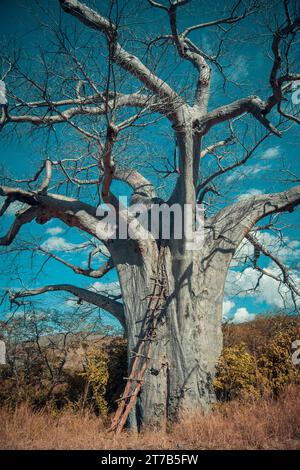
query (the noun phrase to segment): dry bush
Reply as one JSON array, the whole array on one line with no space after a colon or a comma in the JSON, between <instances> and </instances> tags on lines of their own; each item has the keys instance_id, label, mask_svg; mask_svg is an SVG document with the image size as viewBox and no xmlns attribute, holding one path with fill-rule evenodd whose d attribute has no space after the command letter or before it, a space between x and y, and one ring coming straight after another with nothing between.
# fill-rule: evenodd
<instances>
[{"instance_id":1,"label":"dry bush","mask_svg":"<svg viewBox=\"0 0 300 470\"><path fill-rule=\"evenodd\" d=\"M258 384L260 376L258 371L255 357L249 352L245 343L241 342L239 344L225 348L224 349L217 366L217 374L214 383L214 387L219 400L228 400L234 398L258 398L260 395Z\"/></svg>"},{"instance_id":2,"label":"dry bush","mask_svg":"<svg viewBox=\"0 0 300 470\"><path fill-rule=\"evenodd\" d=\"M260 318L249 323L238 325L225 325L224 330L224 349L217 366L217 372L214 384L218 398L222 400L226 400L239 397L245 399L253 399L264 395L276 396L289 384L300 384L300 368L292 364L292 343L300 337L300 322L297 316L291 317L277 316L279 317Z\"/></svg>"},{"instance_id":3,"label":"dry bush","mask_svg":"<svg viewBox=\"0 0 300 470\"><path fill-rule=\"evenodd\" d=\"M299 388L290 386L275 400L265 398L251 402L234 401L220 405L210 415L204 415L200 413L184 417L181 422L172 426L168 432L157 432L145 431L138 435L132 432L125 431L120 437L107 433L108 423L104 419L87 412L80 414L67 411L55 416L45 410L34 412L25 404L18 406L14 411L2 408L0 412L0 448L5 449L200 449L300 449L300 399Z\"/></svg>"},{"instance_id":4,"label":"dry bush","mask_svg":"<svg viewBox=\"0 0 300 470\"><path fill-rule=\"evenodd\" d=\"M126 341L119 337L100 337L94 338L91 334L88 341L83 334L84 340L79 336L75 336L65 345L61 345L59 339L50 337L51 341L47 341L41 337L40 343L25 341L11 342L7 341L7 366L0 366L0 406L10 406L14 407L25 401L34 409L40 409L44 407L55 410L67 409L80 410L87 407L97 413L102 413L115 408L116 400L120 395L124 386L123 378L126 374Z\"/></svg>"},{"instance_id":5,"label":"dry bush","mask_svg":"<svg viewBox=\"0 0 300 470\"><path fill-rule=\"evenodd\" d=\"M65 348L51 340L51 345L56 343L56 348L50 347L46 340L40 345L30 342L18 342L9 348L9 365L0 369L0 404L14 406L27 399L35 410L46 405L56 410L65 409L81 410L87 408L99 413L113 410L124 386L123 377L127 375L126 352L126 341L120 337L88 338L83 334L84 341L77 335ZM249 323L238 325L224 325L224 349L217 368L215 387L219 399L226 400L239 397L252 399L263 394L276 395L287 385L293 383L300 383L300 369L293 366L291 359L292 354L291 345L294 340L300 338L300 318L296 316L279 316L267 318L259 318Z\"/></svg>"},{"instance_id":6,"label":"dry bush","mask_svg":"<svg viewBox=\"0 0 300 470\"><path fill-rule=\"evenodd\" d=\"M279 315L265 316L257 316L254 321L240 324L236 324L228 323L223 326L224 347L228 347L233 346L241 342L245 343L250 353L256 356L260 353L261 349L265 347L268 343L274 339L275 335L279 332L289 332L299 338L300 330L300 315L296 315L290 316L278 314Z\"/></svg>"},{"instance_id":7,"label":"dry bush","mask_svg":"<svg viewBox=\"0 0 300 470\"><path fill-rule=\"evenodd\" d=\"M248 324L224 326L224 350L220 360L215 386L220 398L231 401L218 403L210 415L196 414L184 417L180 423L172 425L168 432L143 431L140 435L126 431L119 437L107 433L110 419L104 414L96 416L94 411L103 412L107 408L112 411L116 398L121 394L126 367L126 342L120 338L107 338L99 343L82 344L70 350L60 384L53 391L53 396L42 409L32 405L43 396L45 375L40 361L31 365L30 374L23 383L23 376L19 374L19 386L4 367L0 391L4 405L0 410L0 448L5 449L219 449L291 449L300 448L300 388L295 384L300 383L300 367L295 368L291 361L291 342L300 338L300 323L297 317L277 317L257 320ZM32 394L27 404L21 403L28 390ZM19 356L19 372L23 363ZM85 368L78 369L78 364L85 364ZM57 403L64 403L63 407L57 407Z\"/></svg>"}]
</instances>

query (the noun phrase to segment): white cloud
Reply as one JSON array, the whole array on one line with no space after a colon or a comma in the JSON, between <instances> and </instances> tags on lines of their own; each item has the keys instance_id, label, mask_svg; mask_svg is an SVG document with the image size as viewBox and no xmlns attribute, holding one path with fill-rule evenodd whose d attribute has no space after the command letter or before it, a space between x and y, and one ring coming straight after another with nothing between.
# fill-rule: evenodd
<instances>
[{"instance_id":1,"label":"white cloud","mask_svg":"<svg viewBox=\"0 0 300 470\"><path fill-rule=\"evenodd\" d=\"M224 300L223 305L223 317L225 317L226 318L229 312L234 308L235 304L233 301L229 300Z\"/></svg>"},{"instance_id":2,"label":"white cloud","mask_svg":"<svg viewBox=\"0 0 300 470\"><path fill-rule=\"evenodd\" d=\"M108 296L116 296L120 295L121 291L120 290L120 286L118 282L109 282L105 283L103 282L97 281L92 284L88 286L88 289L97 293L102 294ZM78 299L76 298L70 297L72 298L68 298L65 302L65 305L69 307L77 307L78 305ZM83 305L89 305L85 302L83 302Z\"/></svg>"},{"instance_id":3,"label":"white cloud","mask_svg":"<svg viewBox=\"0 0 300 470\"><path fill-rule=\"evenodd\" d=\"M231 322L237 324L248 322L254 320L256 315L252 313L249 312L246 307L242 307L237 309Z\"/></svg>"},{"instance_id":4,"label":"white cloud","mask_svg":"<svg viewBox=\"0 0 300 470\"><path fill-rule=\"evenodd\" d=\"M12 216L10 215L15 215L18 211L24 208L29 207L28 205L18 201L14 201L14 202L10 204L5 213L7 215ZM1 206L4 202L6 198L2 196L0 198L0 204Z\"/></svg>"},{"instance_id":5,"label":"white cloud","mask_svg":"<svg viewBox=\"0 0 300 470\"><path fill-rule=\"evenodd\" d=\"M102 293L108 295L118 295L121 293L120 288L120 286L118 282L113 282L105 283L97 281L90 286L90 288L98 293Z\"/></svg>"},{"instance_id":6,"label":"white cloud","mask_svg":"<svg viewBox=\"0 0 300 470\"><path fill-rule=\"evenodd\" d=\"M47 233L53 236L57 235L63 232L64 230L60 227L51 227L47 229L46 232Z\"/></svg>"},{"instance_id":7,"label":"white cloud","mask_svg":"<svg viewBox=\"0 0 300 470\"><path fill-rule=\"evenodd\" d=\"M70 298L65 301L65 305L69 307L76 307L74 306L78 305L78 299L76 298Z\"/></svg>"},{"instance_id":8,"label":"white cloud","mask_svg":"<svg viewBox=\"0 0 300 470\"><path fill-rule=\"evenodd\" d=\"M245 174L240 172L234 172L230 174L225 178L225 182L228 183L228 184L237 182L239 180L243 180L245 178Z\"/></svg>"},{"instance_id":9,"label":"white cloud","mask_svg":"<svg viewBox=\"0 0 300 470\"><path fill-rule=\"evenodd\" d=\"M275 307L280 308L293 306L289 288L285 285L281 285L274 279L268 276L264 276L261 281L261 286L260 290L262 295L263 300L268 304ZM281 271L277 268L273 268L269 267L265 270L271 274L278 277L282 276ZM300 279L294 272L293 279L299 291L300 285ZM297 304L300 306L300 298L298 298Z\"/></svg>"},{"instance_id":10,"label":"white cloud","mask_svg":"<svg viewBox=\"0 0 300 470\"><path fill-rule=\"evenodd\" d=\"M263 191L260 190L255 188L251 188L245 193L238 196L238 200L241 201L246 198L249 197L257 195L259 195L263 194Z\"/></svg>"},{"instance_id":11,"label":"white cloud","mask_svg":"<svg viewBox=\"0 0 300 470\"><path fill-rule=\"evenodd\" d=\"M280 146L269 147L262 155L262 158L267 160L271 159L276 158L280 155Z\"/></svg>"},{"instance_id":12,"label":"white cloud","mask_svg":"<svg viewBox=\"0 0 300 470\"><path fill-rule=\"evenodd\" d=\"M283 262L287 262L300 256L300 242L297 240L292 240L287 237L281 238L269 232L259 231L255 233L255 237L259 242L261 244L276 256ZM254 249L252 244L248 240L244 239L238 248L234 257L231 267L237 266L240 259L243 263L246 258L252 256Z\"/></svg>"},{"instance_id":13,"label":"white cloud","mask_svg":"<svg viewBox=\"0 0 300 470\"><path fill-rule=\"evenodd\" d=\"M74 244L69 242L62 237L58 237L54 236L49 238L42 244L42 248L49 251L68 251L73 250L80 249L82 245Z\"/></svg>"},{"instance_id":14,"label":"white cloud","mask_svg":"<svg viewBox=\"0 0 300 470\"><path fill-rule=\"evenodd\" d=\"M255 177L259 174L266 171L270 169L270 165L266 165L259 163L256 164L251 166L250 165L243 169L243 172L241 169L232 172L225 178L225 182L228 184L239 182L243 181L246 178L251 179L249 178Z\"/></svg>"},{"instance_id":15,"label":"white cloud","mask_svg":"<svg viewBox=\"0 0 300 470\"><path fill-rule=\"evenodd\" d=\"M258 163L258 164L253 165L248 167L249 173L248 171L248 176L251 177L256 175L260 173L269 169L271 167L268 165L263 165Z\"/></svg>"},{"instance_id":16,"label":"white cloud","mask_svg":"<svg viewBox=\"0 0 300 470\"><path fill-rule=\"evenodd\" d=\"M260 278L261 273L250 267L248 267L242 271L243 272L230 270L227 278L226 289L226 294L231 296L246 297L250 297L260 302L266 302L270 307L278 309L286 307L294 307L290 293L289 288L275 279L266 275ZM271 265L263 269L271 275L281 278L282 274L279 268ZM298 289L300 289L300 277L295 273L291 273L295 284ZM300 307L300 298L298 301Z\"/></svg>"}]
</instances>

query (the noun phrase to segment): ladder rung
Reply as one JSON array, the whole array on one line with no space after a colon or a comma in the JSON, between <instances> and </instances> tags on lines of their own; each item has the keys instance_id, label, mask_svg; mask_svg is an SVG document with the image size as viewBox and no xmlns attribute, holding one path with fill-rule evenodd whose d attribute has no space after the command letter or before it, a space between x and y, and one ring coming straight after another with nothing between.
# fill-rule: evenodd
<instances>
[{"instance_id":1,"label":"ladder rung","mask_svg":"<svg viewBox=\"0 0 300 470\"><path fill-rule=\"evenodd\" d=\"M150 341L150 342L155 340L151 338L143 338L139 340L142 342ZM137 336L136 334L135 337L139 338L138 334Z\"/></svg>"},{"instance_id":2,"label":"ladder rung","mask_svg":"<svg viewBox=\"0 0 300 470\"><path fill-rule=\"evenodd\" d=\"M124 401L132 397L133 396L135 395L133 394L129 395L125 397L122 397L116 400L116 402L119 402Z\"/></svg>"},{"instance_id":3,"label":"ladder rung","mask_svg":"<svg viewBox=\"0 0 300 470\"><path fill-rule=\"evenodd\" d=\"M141 357L147 359L152 359L150 358L152 357L141 354L138 354L133 352L131 353L131 357Z\"/></svg>"},{"instance_id":4,"label":"ladder rung","mask_svg":"<svg viewBox=\"0 0 300 470\"><path fill-rule=\"evenodd\" d=\"M151 338L145 338L145 336L141 337L139 335L135 335L135 337L141 340L142 341L143 340L147 340Z\"/></svg>"},{"instance_id":5,"label":"ladder rung","mask_svg":"<svg viewBox=\"0 0 300 470\"><path fill-rule=\"evenodd\" d=\"M133 378L129 377L123 377L124 380L136 381L137 382L142 382L142 379Z\"/></svg>"}]
</instances>

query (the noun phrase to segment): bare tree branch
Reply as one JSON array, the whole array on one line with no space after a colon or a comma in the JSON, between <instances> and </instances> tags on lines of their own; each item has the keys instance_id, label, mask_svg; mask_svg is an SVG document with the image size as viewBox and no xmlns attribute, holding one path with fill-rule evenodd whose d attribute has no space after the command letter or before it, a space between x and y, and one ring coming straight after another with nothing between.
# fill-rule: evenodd
<instances>
[{"instance_id":1,"label":"bare tree branch","mask_svg":"<svg viewBox=\"0 0 300 470\"><path fill-rule=\"evenodd\" d=\"M258 96L249 96L249 97L241 99L226 105L220 107L208 113L199 121L198 126L199 132L206 134L211 127L222 122L227 121L244 113L250 113L268 130L280 138L282 133L265 117L264 113L266 112L267 104L261 100Z\"/></svg>"},{"instance_id":2,"label":"bare tree branch","mask_svg":"<svg viewBox=\"0 0 300 470\"><path fill-rule=\"evenodd\" d=\"M182 34L183 39L184 38L186 37L193 31L206 28L223 24L233 24L238 22L243 19L247 16L252 13L252 11L248 12L245 9L245 11L242 15L236 16L231 16L210 21L211 22L200 23L187 28L186 28ZM239 4L242 2L240 1L237 3Z\"/></svg>"},{"instance_id":3,"label":"bare tree branch","mask_svg":"<svg viewBox=\"0 0 300 470\"><path fill-rule=\"evenodd\" d=\"M246 198L241 201L228 206L220 211L217 215L210 218L206 221L208 226L214 226L214 240L227 241L234 250L238 247L242 240L250 231L255 224L260 220L270 215L283 212L292 212L300 203L300 186L296 186L288 190L278 193L258 195Z\"/></svg>"},{"instance_id":4,"label":"bare tree branch","mask_svg":"<svg viewBox=\"0 0 300 470\"><path fill-rule=\"evenodd\" d=\"M47 159L45 162L45 176L40 187L39 192L43 193L47 192L49 185L51 181L52 173L52 164L51 160Z\"/></svg>"},{"instance_id":5,"label":"bare tree branch","mask_svg":"<svg viewBox=\"0 0 300 470\"><path fill-rule=\"evenodd\" d=\"M28 214L35 214L37 216L36 221L41 224L42 224L48 221L52 218L58 218L71 227L77 227L97 238L98 234L96 225L101 223L100 219L96 217L96 208L93 207L76 199L56 194L47 194L31 191L27 191L20 188L15 188L4 186L0 186L0 195L5 196L32 206L32 211L29 210ZM21 221L28 216L20 215ZM19 230L19 222L16 222ZM38 211L34 211L33 208L38 209ZM32 215L31 220L35 217Z\"/></svg>"},{"instance_id":6,"label":"bare tree branch","mask_svg":"<svg viewBox=\"0 0 300 470\"><path fill-rule=\"evenodd\" d=\"M164 100L169 104L169 115L176 112L176 105L183 102L181 99L168 84L158 77L149 69L135 56L127 52L117 41L117 28L112 22L77 0L59 0L62 8L65 12L70 14L78 19L83 23L91 28L104 33L109 44L113 44L113 53L112 60L135 77L139 79L148 89Z\"/></svg>"},{"instance_id":7,"label":"bare tree branch","mask_svg":"<svg viewBox=\"0 0 300 470\"><path fill-rule=\"evenodd\" d=\"M209 66L200 50L195 45L192 49L189 42L185 41L186 36L179 34L177 28L177 8L183 2L176 2L171 5L168 11L171 29L174 41L178 52L181 57L191 62L198 71L198 77L196 89L196 95L195 102L202 113L206 112L208 103L209 95L211 71Z\"/></svg>"},{"instance_id":8,"label":"bare tree branch","mask_svg":"<svg viewBox=\"0 0 300 470\"><path fill-rule=\"evenodd\" d=\"M268 138L270 134L268 133L261 138L257 142L250 150L245 153L244 157L238 160L232 164L224 167L219 168L216 172L212 173L198 185L197 190L197 194L217 177L223 175L228 172L233 170L238 167L244 165L250 158L260 145ZM201 195L199 199L203 200L203 195ZM206 189L205 192L207 192Z\"/></svg>"},{"instance_id":9,"label":"bare tree branch","mask_svg":"<svg viewBox=\"0 0 300 470\"><path fill-rule=\"evenodd\" d=\"M63 291L68 292L79 298L79 301L84 301L90 303L99 307L107 311L117 318L121 324L124 328L126 327L124 313L124 308L122 304L101 294L94 292L93 291L68 284L57 284L55 285L49 285L34 289L30 290L23 290L16 292L10 292L10 298L12 302L17 302L21 298L29 297L38 295L49 292Z\"/></svg>"},{"instance_id":10,"label":"bare tree branch","mask_svg":"<svg viewBox=\"0 0 300 470\"><path fill-rule=\"evenodd\" d=\"M4 123L30 123L36 125L48 124L51 125L68 122L74 117L81 115L98 116L105 115L108 107L104 104L96 106L88 106L89 102L93 103L100 98L93 97L93 98L81 100L76 99L72 100L62 100L57 102L49 100L45 102L27 103L23 102L23 106L30 108L48 107L57 110L57 114L47 115L45 113L41 115L30 115L32 114L14 115L8 114ZM149 110L154 111L163 112L164 104L153 97L144 94L134 93L129 95L117 94L108 101L108 106L115 109L129 106L132 107L148 107ZM79 106L72 107L58 112L58 107L79 102ZM103 101L104 96L102 96Z\"/></svg>"},{"instance_id":11,"label":"bare tree branch","mask_svg":"<svg viewBox=\"0 0 300 470\"><path fill-rule=\"evenodd\" d=\"M288 24L282 28L277 29L274 34L273 39L272 46L272 50L274 57L274 61L272 69L270 75L269 81L273 91L273 95L269 98L267 107L265 112L269 112L275 104L280 102L283 98L283 93L282 86L283 82L288 81L293 81L298 79L296 75L287 74L283 76L278 76L278 74L281 70L282 63L282 59L280 49L281 44L290 34L294 34L300 27L300 16L296 18L292 22L289 15L286 3L285 2L286 13L288 21Z\"/></svg>"},{"instance_id":12,"label":"bare tree branch","mask_svg":"<svg viewBox=\"0 0 300 470\"><path fill-rule=\"evenodd\" d=\"M114 174L114 178L118 180L122 181L128 184L134 191L131 199L133 203L137 202L141 202L146 199L151 200L156 197L156 193L154 188L151 182L147 180L144 176L134 169L130 168L131 169L122 169L116 168Z\"/></svg>"},{"instance_id":13,"label":"bare tree branch","mask_svg":"<svg viewBox=\"0 0 300 470\"><path fill-rule=\"evenodd\" d=\"M200 159L201 159L208 154L212 154L218 148L233 144L235 142L235 138L234 133L232 127L230 130L230 136L223 140L218 141L211 145L203 149L200 154Z\"/></svg>"},{"instance_id":14,"label":"bare tree branch","mask_svg":"<svg viewBox=\"0 0 300 470\"><path fill-rule=\"evenodd\" d=\"M92 269L91 267L87 268L88 269L73 264L56 255L52 253L40 246L36 250L57 261L73 270L74 273L82 275L93 278L100 278L107 274L110 270L114 268L113 260L110 258L101 266L97 269Z\"/></svg>"},{"instance_id":15,"label":"bare tree branch","mask_svg":"<svg viewBox=\"0 0 300 470\"><path fill-rule=\"evenodd\" d=\"M28 223L32 221L38 214L38 209L35 207L31 207L25 210L21 210L15 218L15 219L6 235L2 237L0 237L0 245L5 246L7 246L11 244L14 240L23 225ZM0 193L1 195L1 190Z\"/></svg>"},{"instance_id":16,"label":"bare tree branch","mask_svg":"<svg viewBox=\"0 0 300 470\"><path fill-rule=\"evenodd\" d=\"M114 144L116 141L118 133L118 128L111 123L108 124L107 131L106 140L103 153L102 159L104 171L102 186L102 190L101 194L104 202L109 202L110 188L112 182L115 169L115 166L112 153Z\"/></svg>"},{"instance_id":17,"label":"bare tree branch","mask_svg":"<svg viewBox=\"0 0 300 470\"><path fill-rule=\"evenodd\" d=\"M282 274L282 279L279 277L274 275L267 270L262 268L258 266L256 257L253 262L254 269L258 270L264 275L271 277L277 281L284 284L288 287L293 296L294 303L296 307L296 303L295 294L300 300L300 292L291 278L288 268L281 262L277 256L276 256L259 242L256 237L252 236L252 234L248 233L245 238L253 245L255 249L262 253L267 257L273 261L279 268Z\"/></svg>"}]
</instances>

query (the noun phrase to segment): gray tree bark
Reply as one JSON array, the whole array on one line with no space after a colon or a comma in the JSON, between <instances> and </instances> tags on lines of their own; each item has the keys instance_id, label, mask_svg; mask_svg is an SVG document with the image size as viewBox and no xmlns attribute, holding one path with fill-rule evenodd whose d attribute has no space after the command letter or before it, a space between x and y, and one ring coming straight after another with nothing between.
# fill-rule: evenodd
<instances>
[{"instance_id":1,"label":"gray tree bark","mask_svg":"<svg viewBox=\"0 0 300 470\"><path fill-rule=\"evenodd\" d=\"M214 277L211 267L207 272L201 272L200 262L193 263L186 275L180 278L176 276L177 266L169 251L167 259L169 296L164 314L158 324L155 341L153 342L150 361L144 376L144 384L131 419L132 426L143 424L160 424L169 419L177 419L183 411L190 411L198 409L207 410L214 399L214 395L212 383L215 364L222 348L222 339L221 326L223 291L225 275L219 277L218 282ZM120 278L127 316L128 350L129 357L136 348L145 319L147 304L143 299L151 292L146 288L150 283L151 254L149 259L143 258L143 266L124 269Z\"/></svg>"}]
</instances>

